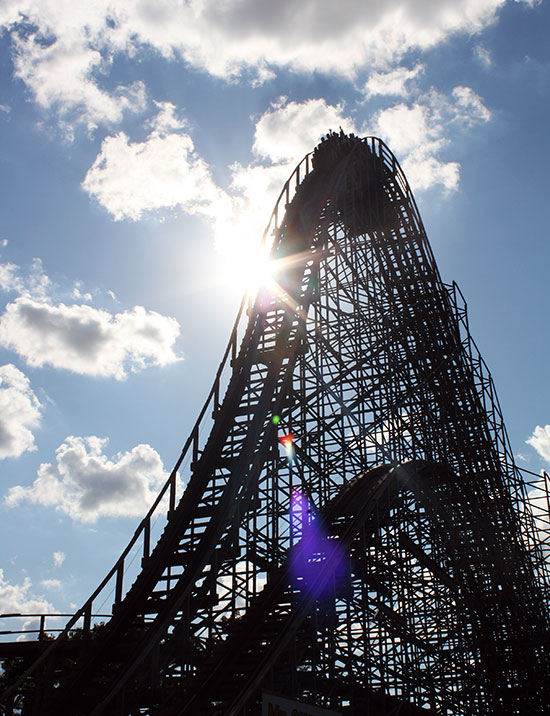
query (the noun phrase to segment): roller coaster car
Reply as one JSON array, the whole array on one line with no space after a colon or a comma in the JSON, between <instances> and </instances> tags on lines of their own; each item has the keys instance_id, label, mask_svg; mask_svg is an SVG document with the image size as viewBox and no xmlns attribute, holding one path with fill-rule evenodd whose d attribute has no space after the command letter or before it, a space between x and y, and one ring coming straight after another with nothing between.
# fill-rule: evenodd
<instances>
[{"instance_id":1,"label":"roller coaster car","mask_svg":"<svg viewBox=\"0 0 550 716\"><path fill-rule=\"evenodd\" d=\"M397 228L401 218L391 202L385 189L385 185L389 177L382 158L372 152L368 143L353 134L348 135L341 133L330 132L314 150L312 161L316 177L338 171L339 163L346 164L345 180L337 188L334 203L335 212L354 236Z\"/></svg>"},{"instance_id":2,"label":"roller coaster car","mask_svg":"<svg viewBox=\"0 0 550 716\"><path fill-rule=\"evenodd\" d=\"M362 144L361 139L353 134L347 135L341 131L336 133L329 130L327 136L323 137L321 141L314 150L312 160L314 170L318 173L330 173L338 163L356 147Z\"/></svg>"},{"instance_id":3,"label":"roller coaster car","mask_svg":"<svg viewBox=\"0 0 550 716\"><path fill-rule=\"evenodd\" d=\"M314 150L312 159L313 171L302 180L291 203L286 208L286 214L281 226L281 234L285 239L279 242L277 258L297 257L290 265L279 273L279 283L286 292L297 300L301 291L301 281L308 254L308 248L316 225L325 205L327 210L327 217L342 223L351 237L397 229L402 219L395 205L390 200L385 186L391 179L390 173L379 156L372 152L368 143L352 134L330 132ZM332 197L327 205L327 198L331 193Z\"/></svg>"}]
</instances>

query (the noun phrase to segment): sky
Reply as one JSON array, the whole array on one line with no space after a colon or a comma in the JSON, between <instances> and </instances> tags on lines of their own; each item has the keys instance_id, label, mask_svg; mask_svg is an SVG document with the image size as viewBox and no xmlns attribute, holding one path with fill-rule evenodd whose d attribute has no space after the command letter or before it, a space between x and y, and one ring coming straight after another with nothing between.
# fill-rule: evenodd
<instances>
[{"instance_id":1,"label":"sky","mask_svg":"<svg viewBox=\"0 0 550 716\"><path fill-rule=\"evenodd\" d=\"M72 611L83 603L115 561L174 464L211 385L243 293L253 274L260 238L282 185L298 162L330 128L382 137L399 159L413 189L444 282L457 281L468 303L471 332L493 375L517 464L536 473L550 468L549 203L550 3L531 0L343 0L339 2L270 0L2 0L0 14L0 613Z\"/></svg>"}]
</instances>

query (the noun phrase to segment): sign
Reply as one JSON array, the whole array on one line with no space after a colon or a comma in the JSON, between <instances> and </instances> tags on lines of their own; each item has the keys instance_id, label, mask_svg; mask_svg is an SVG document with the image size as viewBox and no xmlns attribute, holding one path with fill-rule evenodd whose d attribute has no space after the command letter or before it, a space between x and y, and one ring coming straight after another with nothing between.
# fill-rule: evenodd
<instances>
[{"instance_id":1,"label":"sign","mask_svg":"<svg viewBox=\"0 0 550 716\"><path fill-rule=\"evenodd\" d=\"M341 716L341 714L336 712L308 704L305 704L276 695L264 692L262 693L262 716Z\"/></svg>"}]
</instances>

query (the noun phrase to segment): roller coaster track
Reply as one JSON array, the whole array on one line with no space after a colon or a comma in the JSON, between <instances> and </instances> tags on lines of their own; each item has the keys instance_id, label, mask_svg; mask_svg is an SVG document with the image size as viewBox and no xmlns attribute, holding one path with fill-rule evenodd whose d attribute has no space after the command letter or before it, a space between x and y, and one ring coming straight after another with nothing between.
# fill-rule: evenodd
<instances>
[{"instance_id":1,"label":"roller coaster track","mask_svg":"<svg viewBox=\"0 0 550 716\"><path fill-rule=\"evenodd\" d=\"M32 663L24 663L1 698L3 714L135 715L259 714L264 690L346 714L540 714L550 710L550 697L543 685L549 675L549 570L526 486L516 469L490 375L469 333L466 306L457 287L441 281L412 193L396 159L380 139L332 134L299 164L280 195L264 237L278 266L277 287L244 300L209 396L167 482L111 571L54 642L44 642ZM106 624L94 627L94 616L111 593L113 612ZM292 449L286 454L278 440L292 434ZM130 566L137 553L142 558L136 571Z\"/></svg>"}]
</instances>

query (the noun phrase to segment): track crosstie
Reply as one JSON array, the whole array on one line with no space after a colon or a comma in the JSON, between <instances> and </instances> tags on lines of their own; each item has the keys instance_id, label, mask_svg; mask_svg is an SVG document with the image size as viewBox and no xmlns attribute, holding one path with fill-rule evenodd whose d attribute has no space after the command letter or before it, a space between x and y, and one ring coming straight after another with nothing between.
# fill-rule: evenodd
<instances>
[{"instance_id":1,"label":"track crosstie","mask_svg":"<svg viewBox=\"0 0 550 716\"><path fill-rule=\"evenodd\" d=\"M170 479L112 571L55 642L46 644L28 670L3 694L3 713L85 716L149 714L155 716L259 714L264 690L346 714L528 715L549 712L549 571L527 488L515 466L491 377L469 333L466 307L457 286L442 283L411 190L393 154L381 140L331 133L296 169L278 200L264 239L272 241L271 256L280 266L277 290L263 290L243 303L211 392ZM94 606L111 586L114 594L113 615L102 627L93 629ZM127 585L129 554L139 548L142 560L132 583ZM74 652L63 649L78 626L80 639ZM282 435L292 435L292 457L278 443ZM164 515L159 534L154 534L157 515ZM187 486L178 494L178 471Z\"/></svg>"}]
</instances>

